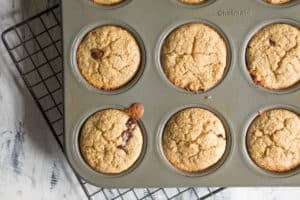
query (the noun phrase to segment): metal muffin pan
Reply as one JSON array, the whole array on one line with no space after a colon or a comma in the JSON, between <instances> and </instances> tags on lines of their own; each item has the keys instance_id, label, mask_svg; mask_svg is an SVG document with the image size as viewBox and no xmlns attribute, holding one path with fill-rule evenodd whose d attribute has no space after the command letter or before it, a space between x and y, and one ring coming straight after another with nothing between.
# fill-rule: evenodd
<instances>
[{"instance_id":1,"label":"metal muffin pan","mask_svg":"<svg viewBox=\"0 0 300 200\"><path fill-rule=\"evenodd\" d=\"M292 106L298 113L300 104L300 94L298 86L285 92L275 92L263 89L253 83L246 70L245 63L245 48L249 39L259 27L266 24L285 21L298 23L300 17L298 1L282 6L269 5L259 0L216 0L200 6L189 6L183 5L173 0L132 0L120 5L110 8L92 4L87 0L62 0L63 18L64 56L64 69L65 129L65 148L69 161L77 173L90 183L103 187L172 187L185 186L300 186L300 173L294 172L286 176L277 176L261 172L249 159L245 147L245 129L255 113L261 109L276 106ZM198 21L213 25L228 40L227 44L230 49L230 63L226 74L221 82L217 86L206 92L196 94L179 91L165 80L159 65L158 47L165 35L170 32L170 27L192 21ZM142 120L147 136L145 154L133 169L124 174L113 176L98 173L88 167L81 157L78 147L79 126L87 115L111 105L110 107L128 106L135 102L142 102L145 106L145 114ZM96 24L101 25L106 23L124 25L139 36L144 47L144 71L132 87L118 93L109 93L88 89L76 74L76 64L74 64L74 54L80 33L86 33L91 26ZM178 172L169 166L159 148L161 129L169 116L180 109L192 105L212 109L228 126L227 131L230 136L230 148L221 164L213 167L214 169L201 175L195 176Z\"/></svg>"}]
</instances>

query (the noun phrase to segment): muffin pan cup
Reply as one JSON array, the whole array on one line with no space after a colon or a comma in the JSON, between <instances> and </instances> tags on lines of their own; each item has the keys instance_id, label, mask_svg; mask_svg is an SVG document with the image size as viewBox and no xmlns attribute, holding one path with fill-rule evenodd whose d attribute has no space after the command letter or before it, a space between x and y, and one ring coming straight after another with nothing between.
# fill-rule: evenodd
<instances>
[{"instance_id":1,"label":"muffin pan cup","mask_svg":"<svg viewBox=\"0 0 300 200\"><path fill-rule=\"evenodd\" d=\"M165 164L167 166L172 170L175 172L184 176L195 177L204 176L213 173L221 167L229 156L230 156L231 150L231 128L226 119L216 110L208 106L199 104L192 104L190 105L185 105L174 109L167 113L162 120L157 130L157 136L156 140L157 148L157 152L161 157L162 160ZM215 114L221 121L223 125L225 130L226 140L226 148L222 156L216 163L204 170L197 172L187 172L179 169L172 165L168 160L164 154L163 149L163 142L162 140L165 127L171 118L179 112L190 108L200 108L206 110Z\"/></svg>"},{"instance_id":2,"label":"muffin pan cup","mask_svg":"<svg viewBox=\"0 0 300 200\"><path fill-rule=\"evenodd\" d=\"M125 108L119 105L104 105L95 109L87 110L81 117L78 121L74 128L74 139L72 140L76 140L78 141L73 143L74 147L72 148L76 149L75 156L79 159L81 163L84 163L84 168L90 170L91 168L84 160L79 146L80 142L80 132L83 125L90 116L98 112L99 111L109 109L117 109L121 110L125 109ZM120 173L112 173L114 174L106 173L100 173L103 177L119 177L124 176L130 173L135 169L137 168L140 163L143 159L147 149L147 136L145 127L142 121L143 120L138 120L137 122L142 132L143 142L143 144L141 152L137 160L126 170ZM96 170L92 169L94 174L99 174Z\"/></svg>"},{"instance_id":3,"label":"muffin pan cup","mask_svg":"<svg viewBox=\"0 0 300 200\"><path fill-rule=\"evenodd\" d=\"M162 79L171 87L181 92L188 94L198 94L207 92L214 89L215 88L223 81L231 68L232 56L231 48L231 43L223 31L215 24L211 22L204 19L195 18L195 19L184 20L184 21L180 20L166 28L159 39L156 45L155 56L156 66L158 71L161 76ZM191 24L194 23L199 23L207 25L217 32L222 38L224 40L226 47L227 54L226 57L226 65L223 74L222 78L216 82L216 84L206 91L200 90L196 92L188 91L175 85L169 80L164 72L161 59L161 51L164 44L164 42L173 31L178 28L186 24Z\"/></svg>"},{"instance_id":4,"label":"muffin pan cup","mask_svg":"<svg viewBox=\"0 0 300 200\"><path fill-rule=\"evenodd\" d=\"M296 23L300 18L300 6L297 0L290 5L278 6L269 5L259 0L218 0L197 6L185 6L172 0L132 0L111 8L91 4L88 0L62 0L63 20L64 52L64 81L65 119L65 149L69 162L78 174L87 181L101 187L170 187L195 186L300 186L300 174L297 170L287 176L276 176L260 172L252 162L246 159L248 156L245 147L244 130L248 123L261 108L278 105L295 107L299 112L300 102L300 92L298 86L284 92L272 92L261 88L253 83L246 70L245 61L245 49L250 37L263 25L279 22ZM217 28L226 39L231 59L226 74L217 86L206 92L194 94L180 91L166 81L159 65L158 47L161 41L170 30L180 24L192 21L207 22ZM98 173L89 168L80 156L78 146L79 125L86 116L109 105L119 105L126 107L135 102L142 102L145 107L145 114L142 120L146 132L147 143L144 155L136 165L126 173L114 176ZM80 33L85 32L92 25L117 24L129 27L129 31L133 30L134 36L138 36L144 46L144 64L143 72L137 80L129 87L124 89L120 92L100 92L94 89L89 89L79 80L74 61L74 54ZM191 105L195 105L205 108L209 108L224 119L230 130L230 147L229 152L216 169L200 175L192 176L181 173L171 168L163 157L158 140L160 131L167 119L168 114Z\"/></svg>"},{"instance_id":5,"label":"muffin pan cup","mask_svg":"<svg viewBox=\"0 0 300 200\"><path fill-rule=\"evenodd\" d=\"M241 49L240 54L240 56L245 58L246 53L247 49L247 46L253 36L260 30L267 26L272 24L279 23L288 24L299 28L300 30L300 22L292 19L286 18L280 18L276 19L272 19L263 21L254 27L253 28L246 37ZM247 59L240 59L242 68L243 66L244 73L248 80L250 84L254 87L256 87L265 92L269 92L275 94L285 94L295 92L300 89L300 82L299 82L292 86L284 89L271 89L264 87L259 84L255 83L252 77L248 71L246 60Z\"/></svg>"},{"instance_id":6,"label":"muffin pan cup","mask_svg":"<svg viewBox=\"0 0 300 200\"><path fill-rule=\"evenodd\" d=\"M300 109L296 107L291 105L281 104L277 104L275 105L270 105L261 107L258 112L253 113L245 123L245 125L243 129L242 134L240 138L240 144L242 149L241 154L244 158L246 163L248 163L249 169L255 170L258 174L272 177L277 178L283 178L293 176L299 173L300 172L300 168L299 167L286 172L275 172L264 169L255 164L255 162L250 156L248 153L247 146L247 141L246 141L248 130L254 120L258 117L259 117L259 113L262 112L269 111L275 109L283 109L288 110L294 113L300 113Z\"/></svg>"},{"instance_id":7,"label":"muffin pan cup","mask_svg":"<svg viewBox=\"0 0 300 200\"><path fill-rule=\"evenodd\" d=\"M76 36L72 45L69 51L70 53L71 51L71 64L74 75L77 79L80 82L88 89L92 91L97 92L104 95L106 94L109 95L119 94L120 93L125 92L131 88L134 84L136 84L142 75L145 68L146 59L145 52L145 48L142 40L138 33L131 27L127 24L121 21L117 20L107 20L103 19L101 21L89 24L82 28ZM134 38L138 44L139 46L141 57L140 65L139 69L131 80L123 86L114 90L104 90L98 89L88 83L81 74L79 69L77 63L76 53L81 41L85 38L86 34L98 27L104 26L107 25L107 24L120 27L128 31Z\"/></svg>"}]
</instances>

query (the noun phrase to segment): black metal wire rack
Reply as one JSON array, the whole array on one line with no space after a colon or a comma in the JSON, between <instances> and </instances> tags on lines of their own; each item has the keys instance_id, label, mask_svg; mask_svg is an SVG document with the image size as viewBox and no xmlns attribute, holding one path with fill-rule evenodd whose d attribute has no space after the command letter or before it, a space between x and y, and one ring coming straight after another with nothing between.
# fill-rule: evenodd
<instances>
[{"instance_id":1,"label":"black metal wire rack","mask_svg":"<svg viewBox=\"0 0 300 200\"><path fill-rule=\"evenodd\" d=\"M63 73L62 50L62 44L61 13L60 6L56 5L20 23L13 26L2 33L2 40L12 60L25 83L33 98L42 113L59 145L63 150L63 121L64 117L63 108ZM77 176L79 182L88 199L98 200L99 199L189 199L205 199L223 190L223 188L146 188L110 189L95 187Z\"/></svg>"}]
</instances>

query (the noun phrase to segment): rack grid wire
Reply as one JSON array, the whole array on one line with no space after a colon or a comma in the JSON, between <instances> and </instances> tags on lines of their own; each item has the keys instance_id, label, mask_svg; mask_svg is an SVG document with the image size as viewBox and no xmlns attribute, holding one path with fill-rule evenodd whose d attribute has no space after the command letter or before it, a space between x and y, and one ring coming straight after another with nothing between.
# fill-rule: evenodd
<instances>
[{"instance_id":1,"label":"rack grid wire","mask_svg":"<svg viewBox=\"0 0 300 200\"><path fill-rule=\"evenodd\" d=\"M15 66L33 98L49 126L54 136L63 151L63 124L64 120L63 105L63 72L61 10L59 4L9 28L2 33L2 40ZM142 188L114 189L100 188L92 185L82 179L77 174L76 176L81 186L88 199L94 200L103 199L135 199L139 200L144 199L162 199L205 199L211 197L226 188L195 188L191 187L185 188Z\"/></svg>"}]
</instances>

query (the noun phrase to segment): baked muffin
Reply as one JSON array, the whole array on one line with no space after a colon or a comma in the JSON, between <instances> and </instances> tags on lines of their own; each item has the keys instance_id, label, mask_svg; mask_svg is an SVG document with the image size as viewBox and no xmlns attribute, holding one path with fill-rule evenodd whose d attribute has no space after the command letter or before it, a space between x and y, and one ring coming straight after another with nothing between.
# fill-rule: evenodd
<instances>
[{"instance_id":1,"label":"baked muffin","mask_svg":"<svg viewBox=\"0 0 300 200\"><path fill-rule=\"evenodd\" d=\"M111 6L119 4L125 1L126 0L90 0L91 2L102 5L107 6Z\"/></svg>"},{"instance_id":2,"label":"baked muffin","mask_svg":"<svg viewBox=\"0 0 300 200\"><path fill-rule=\"evenodd\" d=\"M129 115L125 111L116 109L106 109L95 113L85 121L82 127L80 137L80 150L84 159L89 166L97 172L111 174L117 174L125 171L128 169L137 161L141 154L143 146L143 134L138 122Z\"/></svg>"},{"instance_id":3,"label":"baked muffin","mask_svg":"<svg viewBox=\"0 0 300 200\"><path fill-rule=\"evenodd\" d=\"M246 53L246 61L248 69L254 81L258 84L266 88L275 90L284 89L291 87L300 82L300 32L299 28L292 25L281 23L275 23L267 26L258 31L249 42Z\"/></svg>"},{"instance_id":4,"label":"baked muffin","mask_svg":"<svg viewBox=\"0 0 300 200\"><path fill-rule=\"evenodd\" d=\"M163 132L162 143L164 154L171 164L178 169L187 172L200 172L216 164L222 157L226 148L226 131L220 119L216 115L209 111L201 108L187 108L173 115L166 125Z\"/></svg>"},{"instance_id":5,"label":"baked muffin","mask_svg":"<svg viewBox=\"0 0 300 200\"><path fill-rule=\"evenodd\" d=\"M198 4L208 1L206 0L177 0L180 2L186 4Z\"/></svg>"},{"instance_id":6,"label":"baked muffin","mask_svg":"<svg viewBox=\"0 0 300 200\"><path fill-rule=\"evenodd\" d=\"M275 5L286 4L291 2L292 1L294 0L265 0L267 3Z\"/></svg>"},{"instance_id":7,"label":"baked muffin","mask_svg":"<svg viewBox=\"0 0 300 200\"><path fill-rule=\"evenodd\" d=\"M81 42L77 51L77 64L80 72L84 79L91 85L98 89L106 90L107 91L119 89L129 83L135 76L140 68L141 58L141 54L139 46L133 35L123 28L119 26L111 25L104 25L89 32Z\"/></svg>"},{"instance_id":8,"label":"baked muffin","mask_svg":"<svg viewBox=\"0 0 300 200\"><path fill-rule=\"evenodd\" d=\"M273 109L261 113L252 123L249 128L247 134L247 144L248 152L252 160L260 167L266 170L274 172L286 172L296 168L300 165L300 120L299 115L295 113L285 109Z\"/></svg>"},{"instance_id":9,"label":"baked muffin","mask_svg":"<svg viewBox=\"0 0 300 200\"><path fill-rule=\"evenodd\" d=\"M164 73L171 83L178 87L182 88L188 91L196 92L209 90L217 84L223 76L227 63L227 48L224 40L218 32L208 25L201 23L189 23L179 27L169 34L163 44L161 52L161 62Z\"/></svg>"}]
</instances>

